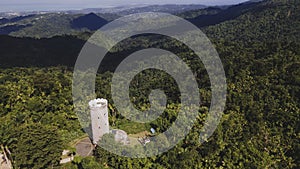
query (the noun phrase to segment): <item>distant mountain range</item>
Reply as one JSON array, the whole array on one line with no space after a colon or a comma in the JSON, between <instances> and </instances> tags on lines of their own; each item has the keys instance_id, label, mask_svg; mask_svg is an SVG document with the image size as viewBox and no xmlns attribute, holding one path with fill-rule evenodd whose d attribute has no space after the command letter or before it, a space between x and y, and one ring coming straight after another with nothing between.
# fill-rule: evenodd
<instances>
[{"instance_id":1,"label":"distant mountain range","mask_svg":"<svg viewBox=\"0 0 300 169\"><path fill-rule=\"evenodd\" d=\"M231 6L225 9L215 8L207 8L203 10L207 12L196 17L189 20L197 26L199 27L203 27L213 25L215 25L225 21L234 19L252 10L252 8L255 8L258 2L256 1L248 1L248 2L236 5ZM211 11L214 11L214 13L211 13Z\"/></svg>"},{"instance_id":2,"label":"distant mountain range","mask_svg":"<svg viewBox=\"0 0 300 169\"><path fill-rule=\"evenodd\" d=\"M25 13L27 12L15 13L0 13L0 17L2 17L0 20L0 34L8 34L13 36L24 37L33 37L37 38L48 37L67 34L68 35L86 31L92 31L96 30L108 22L117 18L121 16L135 13L146 12L157 12L176 13L180 13L192 10L201 9L206 7L203 5L151 5L149 6L125 6L110 8L92 8L88 9L67 11L49 12L33 12Z\"/></svg>"},{"instance_id":3,"label":"distant mountain range","mask_svg":"<svg viewBox=\"0 0 300 169\"><path fill-rule=\"evenodd\" d=\"M74 14L78 14L97 13L109 13L121 15L126 15L135 13L148 12L159 12L174 13L172 14L198 9L202 9L208 7L204 5L198 5L194 4L188 5L178 5L170 4L168 5L139 5L123 6L111 8L91 8L80 10L65 11L67 12L65 13Z\"/></svg>"},{"instance_id":4,"label":"distant mountain range","mask_svg":"<svg viewBox=\"0 0 300 169\"><path fill-rule=\"evenodd\" d=\"M216 24L229 19L233 19L242 13L241 8L247 8L248 6L253 4L253 2L249 2L249 4L243 4L231 7L227 6L217 7L207 7L203 5L162 5L140 6L126 6L111 8L99 8L79 10L67 11L50 13L46 12L14 13L2 13L2 17L7 17L0 19L0 34L22 37L32 37L36 38L51 37L61 35L75 35L81 32L91 32L98 29L110 21L124 15L143 12L163 12L175 14L184 18L188 19L196 25L201 27ZM15 16L20 15L22 16Z\"/></svg>"},{"instance_id":5,"label":"distant mountain range","mask_svg":"<svg viewBox=\"0 0 300 169\"><path fill-rule=\"evenodd\" d=\"M186 17L196 25L202 28L209 38L226 41L226 42L242 44L285 42L288 44L296 41L300 39L299 29L300 27L300 1L295 0L291 2L272 0L268 0L259 3L255 2L236 5L223 9L212 7L204 9L194 10L182 13L177 15L182 17ZM79 39L86 39L92 34L94 30L100 27L108 22L107 15L90 13L91 14L71 14L54 13L50 14L41 14L0 20L0 33L5 34L0 37L1 43L1 63L8 63L12 64L15 62L7 61L13 59L12 56L22 56L15 53L25 50L28 52L28 58L18 64L35 65L35 60L31 60L30 53L40 53L41 55L51 57L51 53L62 50L59 45L52 44L74 44L74 51L79 51L85 41ZM73 59L65 60L67 65L72 65L76 56L76 52L71 54L67 53L65 55ZM42 39L20 38L8 37L7 34L11 36L40 38ZM49 59L52 65L56 65L56 60ZM28 44L36 44L29 48ZM21 49L15 50L16 45ZM37 48L38 44L44 44ZM51 45L51 49L47 47ZM72 35L71 37L66 35ZM23 59L19 58L17 60Z\"/></svg>"},{"instance_id":6,"label":"distant mountain range","mask_svg":"<svg viewBox=\"0 0 300 169\"><path fill-rule=\"evenodd\" d=\"M0 19L3 18L11 18L21 16L37 14L57 13L72 14L83 14L96 13L109 14L126 15L135 13L146 12L158 12L175 13L179 13L191 10L202 9L208 7L204 5L191 4L189 5L178 5L174 4L160 5L148 5L144 4L146 5L134 5L122 6L107 8L90 8L79 10L54 11L40 11L20 12L0 12Z\"/></svg>"},{"instance_id":7,"label":"distant mountain range","mask_svg":"<svg viewBox=\"0 0 300 169\"><path fill-rule=\"evenodd\" d=\"M93 31L98 29L102 27L104 25L108 23L108 21L104 19L93 13L89 13L91 14L84 15L77 18L72 21L71 22L71 27L74 29L82 29L86 28Z\"/></svg>"},{"instance_id":8,"label":"distant mountain range","mask_svg":"<svg viewBox=\"0 0 300 169\"><path fill-rule=\"evenodd\" d=\"M33 38L51 37L61 35L73 35L82 32L90 31L94 31L104 25L113 18L114 19L118 17L114 15L108 14L97 14L93 13L87 14L75 14L53 13L48 13L46 14L38 14L34 15L34 14L26 16L21 16L9 19L4 18L0 20L0 34L4 35L3 34L20 37L35 37Z\"/></svg>"},{"instance_id":9,"label":"distant mountain range","mask_svg":"<svg viewBox=\"0 0 300 169\"><path fill-rule=\"evenodd\" d=\"M177 15L188 20L200 28L204 28L216 25L220 25L206 30L211 33L213 29L223 27L222 29L230 34L234 34L239 31L240 38L243 39L250 34L244 35L246 32L252 31L247 28L252 26L254 30L259 28L254 27L263 25L268 29L272 30L276 27L276 23L284 24L286 22L296 29L298 29L297 25L296 13L300 13L297 5L292 6L291 4L299 4L299 1L288 1L266 0L261 2L261 0L255 0L236 5L219 7L209 7L205 8L201 5L170 5L138 7L131 8L127 7L114 8L110 12L112 13L92 13L95 12L106 12L101 9L88 9L79 11L50 13L43 13L21 16L5 18L0 19L0 34L20 37L49 38L54 36L69 35L81 36L84 32L90 34L104 25L122 15L139 12L155 11L175 13L177 11ZM278 32L280 38L280 32L285 26L276 28L272 35L265 33L260 36L260 38L264 37L275 36L274 32ZM222 34L218 34L214 29L214 32L210 34L217 38L226 36ZM283 4L290 5L292 8L284 8ZM276 16L287 17L286 20L277 18ZM258 24L251 24L256 22L261 22ZM237 37L235 35L225 37ZM254 34L261 34L261 32L257 32ZM287 33L288 31L284 30L283 32ZM86 12L90 12L94 12L85 14ZM291 17L294 20L290 21ZM294 31L290 31L292 34Z\"/></svg>"}]
</instances>

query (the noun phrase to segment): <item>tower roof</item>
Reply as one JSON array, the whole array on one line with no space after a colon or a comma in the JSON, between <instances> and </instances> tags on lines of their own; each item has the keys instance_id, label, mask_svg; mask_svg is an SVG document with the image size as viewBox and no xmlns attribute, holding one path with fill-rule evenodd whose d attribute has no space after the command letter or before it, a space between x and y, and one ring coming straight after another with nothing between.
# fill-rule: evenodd
<instances>
[{"instance_id":1,"label":"tower roof","mask_svg":"<svg viewBox=\"0 0 300 169\"><path fill-rule=\"evenodd\" d=\"M101 99L99 98L97 99L92 100L89 102L89 106L92 107L103 107L107 105L107 100L102 98Z\"/></svg>"}]
</instances>

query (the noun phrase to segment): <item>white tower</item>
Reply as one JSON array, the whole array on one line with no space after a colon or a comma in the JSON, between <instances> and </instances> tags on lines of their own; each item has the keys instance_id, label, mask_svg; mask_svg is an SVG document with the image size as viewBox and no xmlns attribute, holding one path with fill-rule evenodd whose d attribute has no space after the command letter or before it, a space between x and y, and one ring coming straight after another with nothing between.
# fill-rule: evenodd
<instances>
[{"instance_id":1,"label":"white tower","mask_svg":"<svg viewBox=\"0 0 300 169\"><path fill-rule=\"evenodd\" d=\"M93 143L94 144L96 145L103 135L109 133L109 129L108 112L108 107L107 109L108 103L106 99L93 99L95 100L91 100L89 103L91 118L92 135Z\"/></svg>"}]
</instances>

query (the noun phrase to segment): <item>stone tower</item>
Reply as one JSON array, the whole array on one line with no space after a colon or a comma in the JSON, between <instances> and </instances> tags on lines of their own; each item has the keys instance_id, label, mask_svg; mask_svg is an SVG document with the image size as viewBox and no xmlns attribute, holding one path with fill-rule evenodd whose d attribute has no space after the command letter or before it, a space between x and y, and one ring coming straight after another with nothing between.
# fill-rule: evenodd
<instances>
[{"instance_id":1,"label":"stone tower","mask_svg":"<svg viewBox=\"0 0 300 169\"><path fill-rule=\"evenodd\" d=\"M109 133L109 129L108 112L108 103L106 99L94 99L89 102L90 111L91 121L93 145L94 144L96 145L103 135Z\"/></svg>"}]
</instances>

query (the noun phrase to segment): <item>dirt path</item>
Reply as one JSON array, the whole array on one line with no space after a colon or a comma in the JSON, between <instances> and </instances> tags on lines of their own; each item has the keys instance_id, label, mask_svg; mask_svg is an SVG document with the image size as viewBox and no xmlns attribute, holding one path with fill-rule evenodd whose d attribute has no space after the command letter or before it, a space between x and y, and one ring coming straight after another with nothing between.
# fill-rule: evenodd
<instances>
[{"instance_id":1,"label":"dirt path","mask_svg":"<svg viewBox=\"0 0 300 169\"><path fill-rule=\"evenodd\" d=\"M92 156L93 152L94 146L91 142L92 141L88 138L90 137L85 137L87 138L84 138L78 141L75 145L76 150L76 154L81 156L83 157Z\"/></svg>"},{"instance_id":2,"label":"dirt path","mask_svg":"<svg viewBox=\"0 0 300 169\"><path fill-rule=\"evenodd\" d=\"M5 161L4 160L4 155L0 153L0 169L11 169L11 168L7 162Z\"/></svg>"}]
</instances>

